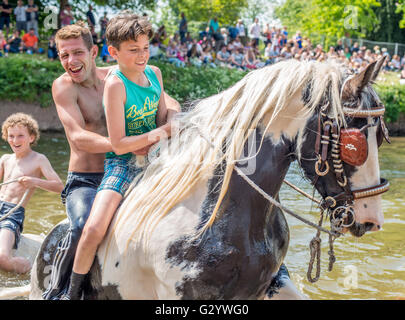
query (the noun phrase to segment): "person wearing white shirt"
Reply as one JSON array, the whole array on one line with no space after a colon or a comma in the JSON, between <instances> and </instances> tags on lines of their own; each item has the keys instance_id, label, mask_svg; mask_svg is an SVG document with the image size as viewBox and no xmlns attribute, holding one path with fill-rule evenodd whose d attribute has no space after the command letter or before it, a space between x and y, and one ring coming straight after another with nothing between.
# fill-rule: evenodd
<instances>
[{"instance_id":1,"label":"person wearing white shirt","mask_svg":"<svg viewBox=\"0 0 405 320\"><path fill-rule=\"evenodd\" d=\"M251 25L250 30L251 39L255 41L257 46L259 46L260 36L261 28L259 23L259 19L257 18L255 18L254 23Z\"/></svg>"},{"instance_id":2,"label":"person wearing white shirt","mask_svg":"<svg viewBox=\"0 0 405 320\"><path fill-rule=\"evenodd\" d=\"M26 12L26 8L23 4L23 2L22 0L18 0L17 2L17 6L14 10L14 13L16 17L16 29L21 32L23 29L26 33L27 29L27 25L26 27L27 21Z\"/></svg>"}]
</instances>

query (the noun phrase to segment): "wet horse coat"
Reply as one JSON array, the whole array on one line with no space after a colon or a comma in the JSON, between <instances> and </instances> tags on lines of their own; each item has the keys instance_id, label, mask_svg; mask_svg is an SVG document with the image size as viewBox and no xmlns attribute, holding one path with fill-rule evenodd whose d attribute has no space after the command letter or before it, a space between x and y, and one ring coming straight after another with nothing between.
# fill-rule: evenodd
<instances>
[{"instance_id":1,"label":"wet horse coat","mask_svg":"<svg viewBox=\"0 0 405 320\"><path fill-rule=\"evenodd\" d=\"M228 163L223 159L213 167L211 174L204 174L191 184L184 197L169 208L167 214L161 215L149 232L134 231L134 219L149 218L141 215L132 208L134 199L139 202L138 195L142 187L142 182L134 188L117 213L111 224L106 238L98 249L96 260L90 272L89 283L85 291L85 298L92 299L262 299L274 292L272 284L287 252L289 237L288 225L281 211L273 206L251 187L233 170L224 197L221 201L212 224L196 238L196 232L202 229L211 218L220 197ZM270 115L265 113L260 117L261 121L245 138L251 138L257 154L250 158L257 165L249 176L262 190L276 198L291 161L298 160L308 178L312 181L314 156L311 152L316 136L316 113L325 99L337 97L326 88L311 112L306 112L305 95L307 91L304 86L293 89L291 84L291 94L285 98L285 107ZM364 175L364 170L345 165L347 177L353 187L362 188L374 185L377 177L371 181L358 175ZM332 173L317 180L315 186L323 197L341 192ZM44 272L40 261L44 256L42 250L32 279L39 292L44 289ZM265 102L271 94L269 85L269 92L258 97L252 93L252 103ZM374 157L369 158L363 166L379 171ZM300 67L296 61L277 66L281 71L284 66L291 68ZM245 139L242 148L249 157L251 145ZM366 120L354 121L347 119L351 126L363 126ZM252 77L270 74L273 68L264 71L258 70ZM197 136L198 142L190 141L190 149L193 143L204 145L204 139ZM367 137L375 136L375 128L369 127ZM206 145L203 153L208 156L211 147ZM255 87L247 78L245 87ZM368 142L372 150L375 140L369 138ZM236 96L240 98L239 86L235 88ZM162 184L171 183L168 179L158 182ZM144 182L152 178L145 173ZM235 165L243 167L243 160ZM216 139L215 133L207 139ZM304 75L302 70L302 79L308 80ZM337 84L343 85L340 79Z\"/></svg>"}]
</instances>

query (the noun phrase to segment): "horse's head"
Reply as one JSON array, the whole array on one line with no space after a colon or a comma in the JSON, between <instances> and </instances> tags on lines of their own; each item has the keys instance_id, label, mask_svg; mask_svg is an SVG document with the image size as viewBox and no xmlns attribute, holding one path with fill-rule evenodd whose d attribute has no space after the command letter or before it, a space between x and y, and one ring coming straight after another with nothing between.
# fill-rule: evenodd
<instances>
[{"instance_id":1,"label":"horse's head","mask_svg":"<svg viewBox=\"0 0 405 320\"><path fill-rule=\"evenodd\" d=\"M300 155L299 160L306 175L312 182L323 199L321 206L329 211L332 222L339 224L341 232L349 231L356 236L361 236L367 231L376 231L381 228L384 220L381 203L381 193L388 189L388 182L380 177L378 157L378 149L384 138L388 141L388 136L383 120L384 106L379 99L372 86L383 64L384 58L368 65L363 71L354 75L345 75L340 88L340 108L338 112L330 107L334 95L329 93L317 110L309 119L307 125L299 151Z\"/></svg>"}]
</instances>

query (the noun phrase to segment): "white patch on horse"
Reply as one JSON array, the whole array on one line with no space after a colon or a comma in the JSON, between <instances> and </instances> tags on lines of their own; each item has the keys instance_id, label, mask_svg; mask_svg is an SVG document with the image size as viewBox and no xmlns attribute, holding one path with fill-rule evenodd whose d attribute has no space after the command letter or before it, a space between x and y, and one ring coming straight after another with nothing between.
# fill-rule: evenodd
<instances>
[{"instance_id":1,"label":"white patch on horse","mask_svg":"<svg viewBox=\"0 0 405 320\"><path fill-rule=\"evenodd\" d=\"M352 190L361 189L371 187L380 183L380 174L378 156L378 148L376 138L376 132L377 128L376 126L368 128L368 157L365 163L357 168L356 172L352 176L350 180L352 184ZM371 197L355 200L354 209L356 218L356 222L361 223L370 222L374 223L374 227L372 230L378 230L377 226L383 226L384 218L382 210L381 195ZM368 123L372 123L372 119L368 119Z\"/></svg>"},{"instance_id":2,"label":"white patch on horse","mask_svg":"<svg viewBox=\"0 0 405 320\"><path fill-rule=\"evenodd\" d=\"M284 109L271 120L272 114L269 114L265 117L264 117L260 126L263 131L270 121L272 122L267 134L271 139L273 144L277 144L279 142L282 135L291 140L300 132L303 132L309 116L310 114L304 105L302 101L302 94L301 90L297 90L295 94L286 105Z\"/></svg>"},{"instance_id":3,"label":"white patch on horse","mask_svg":"<svg viewBox=\"0 0 405 320\"><path fill-rule=\"evenodd\" d=\"M125 247L126 242L133 230L133 225L126 225L120 229L119 234L114 233L109 249L105 265L102 265L102 286L116 285L119 293L123 299L176 299L181 298L176 295L176 286L181 285L182 279L198 277L199 271L199 265L174 264L175 262L167 259L168 243L172 244L176 241L194 234L197 226L200 222L199 212L208 191L207 185L209 181L205 180L196 185L192 191L191 196L174 207L166 217L157 225L148 241L148 246L144 253L141 243L131 242L127 251ZM100 263L104 262L107 241L104 241L100 247L98 253Z\"/></svg>"}]
</instances>

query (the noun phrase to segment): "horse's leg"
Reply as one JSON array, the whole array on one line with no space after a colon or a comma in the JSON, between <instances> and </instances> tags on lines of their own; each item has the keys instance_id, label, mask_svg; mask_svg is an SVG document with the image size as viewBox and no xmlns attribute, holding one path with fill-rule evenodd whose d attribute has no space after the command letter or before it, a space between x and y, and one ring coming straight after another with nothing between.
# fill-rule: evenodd
<instances>
[{"instance_id":1,"label":"horse's leg","mask_svg":"<svg viewBox=\"0 0 405 320\"><path fill-rule=\"evenodd\" d=\"M282 264L278 272L271 282L270 286L266 289L266 293L265 300L305 300L310 299L304 295L296 288L294 284L291 280L286 266Z\"/></svg>"}]
</instances>

